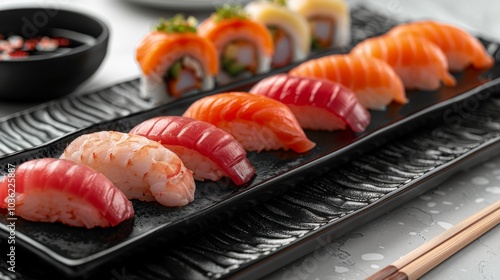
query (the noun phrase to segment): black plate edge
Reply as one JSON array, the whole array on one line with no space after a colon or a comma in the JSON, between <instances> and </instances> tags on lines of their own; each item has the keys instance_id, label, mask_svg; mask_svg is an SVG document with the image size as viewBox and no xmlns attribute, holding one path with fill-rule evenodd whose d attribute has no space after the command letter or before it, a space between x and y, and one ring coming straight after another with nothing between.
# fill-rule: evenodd
<instances>
[{"instance_id":1,"label":"black plate edge","mask_svg":"<svg viewBox=\"0 0 500 280\"><path fill-rule=\"evenodd\" d=\"M430 190L438 185L461 170L467 169L496 156L500 153L500 136L483 144L414 180L405 186L381 198L375 202L361 209L340 218L334 223L323 226L289 245L253 262L243 265L228 274L223 278L241 280L261 278L277 270L277 269L294 261L305 255L315 251L337 239L385 213L390 211L424 193Z\"/></svg>"}]
</instances>

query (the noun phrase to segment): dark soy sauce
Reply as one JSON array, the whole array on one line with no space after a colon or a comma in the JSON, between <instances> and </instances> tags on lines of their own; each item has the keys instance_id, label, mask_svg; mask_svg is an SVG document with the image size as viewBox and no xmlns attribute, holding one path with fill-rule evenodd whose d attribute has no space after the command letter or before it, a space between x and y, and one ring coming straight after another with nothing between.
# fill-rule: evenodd
<instances>
[{"instance_id":1,"label":"dark soy sauce","mask_svg":"<svg viewBox=\"0 0 500 280\"><path fill-rule=\"evenodd\" d=\"M36 36L32 38L24 38L16 34L0 34L0 60L24 60L32 58L36 58L56 56L71 52L74 49L86 45L90 46L95 45L97 40L93 37L89 35L69 30L52 28L43 35Z\"/></svg>"}]
</instances>

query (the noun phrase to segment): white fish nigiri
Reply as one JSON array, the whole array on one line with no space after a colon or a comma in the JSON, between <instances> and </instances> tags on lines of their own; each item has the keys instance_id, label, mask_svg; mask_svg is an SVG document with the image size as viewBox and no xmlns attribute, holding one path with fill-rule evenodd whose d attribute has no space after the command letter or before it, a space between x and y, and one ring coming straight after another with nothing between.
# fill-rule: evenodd
<instances>
[{"instance_id":1,"label":"white fish nigiri","mask_svg":"<svg viewBox=\"0 0 500 280\"><path fill-rule=\"evenodd\" d=\"M344 0L287 0L287 6L292 10L297 12L306 17L306 18L310 24L312 39L312 45L313 49L321 49L345 46L351 42L351 31L350 29L351 21L349 8L347 4Z\"/></svg>"},{"instance_id":2,"label":"white fish nigiri","mask_svg":"<svg viewBox=\"0 0 500 280\"><path fill-rule=\"evenodd\" d=\"M103 174L130 199L137 199L145 201L156 201L166 206L184 206L194 200L195 184L192 172L187 169L180 158L174 153L163 146L159 143L142 136L114 131L102 131L80 136L71 142L66 148L60 158L67 159L86 165Z\"/></svg>"},{"instance_id":3,"label":"white fish nigiri","mask_svg":"<svg viewBox=\"0 0 500 280\"><path fill-rule=\"evenodd\" d=\"M305 60L310 52L311 46L311 30L308 22L305 17L297 12L275 2L265 1L255 1L245 5L245 11L254 19L264 24L272 32L275 48L275 52L272 59L272 67L275 68L284 66L293 62Z\"/></svg>"}]
</instances>

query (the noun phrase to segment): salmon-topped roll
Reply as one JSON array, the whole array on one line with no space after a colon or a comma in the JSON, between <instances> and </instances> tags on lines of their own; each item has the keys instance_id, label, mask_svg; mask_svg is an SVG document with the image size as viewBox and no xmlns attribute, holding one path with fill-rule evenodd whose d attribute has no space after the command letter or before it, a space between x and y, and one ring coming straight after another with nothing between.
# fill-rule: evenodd
<instances>
[{"instance_id":1,"label":"salmon-topped roll","mask_svg":"<svg viewBox=\"0 0 500 280\"><path fill-rule=\"evenodd\" d=\"M271 34L264 24L250 18L241 6L235 6L225 5L218 8L216 12L202 22L198 27L198 33L202 36L213 42L217 51L217 55L219 60L220 69L216 79L219 84L226 84L234 80L269 71L271 67L271 62L274 51L274 46Z\"/></svg>"},{"instance_id":2,"label":"salmon-topped roll","mask_svg":"<svg viewBox=\"0 0 500 280\"><path fill-rule=\"evenodd\" d=\"M450 71L461 71L470 66L480 69L489 68L493 66L494 62L493 58L487 52L481 42L466 31L456 26L429 20L424 21L418 21L399 25L390 30L387 34L391 36L399 36L406 35L422 37L434 43L443 51L447 58Z\"/></svg>"},{"instance_id":3,"label":"salmon-topped roll","mask_svg":"<svg viewBox=\"0 0 500 280\"><path fill-rule=\"evenodd\" d=\"M312 37L311 43L313 50L344 46L350 43L351 39L351 21L349 8L347 4L344 0L286 0L287 5L291 10L296 11L307 19L310 25Z\"/></svg>"},{"instance_id":4,"label":"salmon-topped roll","mask_svg":"<svg viewBox=\"0 0 500 280\"><path fill-rule=\"evenodd\" d=\"M441 88L441 82L446 86L452 86L456 85L456 80L448 71L448 63L444 54L438 47L430 41L423 38L410 36L393 37L387 36L378 37L367 39L355 46L351 52L352 55L370 56L378 58L383 60L393 67L402 80L406 89L435 90Z\"/></svg>"},{"instance_id":5,"label":"salmon-topped roll","mask_svg":"<svg viewBox=\"0 0 500 280\"><path fill-rule=\"evenodd\" d=\"M264 24L271 32L273 39L275 48L275 52L272 58L271 67L274 68L282 67L293 62L305 60L310 52L311 46L311 31L308 22L304 16L288 8L285 1L262 1L257 1L251 2L245 6L245 11L249 13L250 17Z\"/></svg>"},{"instance_id":6,"label":"salmon-topped roll","mask_svg":"<svg viewBox=\"0 0 500 280\"><path fill-rule=\"evenodd\" d=\"M154 30L146 35L139 44L136 50L136 59L142 71L141 82L141 91L144 97L149 97L158 103L181 96L187 93L212 89L215 85L214 80L219 68L216 49L211 41L197 34L196 20L191 17L187 19L179 14L168 20L160 19Z\"/></svg>"}]
</instances>

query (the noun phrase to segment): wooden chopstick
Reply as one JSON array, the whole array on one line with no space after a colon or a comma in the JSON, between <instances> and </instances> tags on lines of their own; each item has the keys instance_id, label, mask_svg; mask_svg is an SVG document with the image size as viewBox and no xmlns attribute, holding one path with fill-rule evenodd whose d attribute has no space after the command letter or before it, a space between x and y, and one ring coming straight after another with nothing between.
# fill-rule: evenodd
<instances>
[{"instance_id":1,"label":"wooden chopstick","mask_svg":"<svg viewBox=\"0 0 500 280\"><path fill-rule=\"evenodd\" d=\"M374 274L367 278L367 280L396 279L416 279L432 269L440 263L492 228L500 223L500 199L494 203L471 216L437 236L413 251Z\"/></svg>"}]
</instances>

